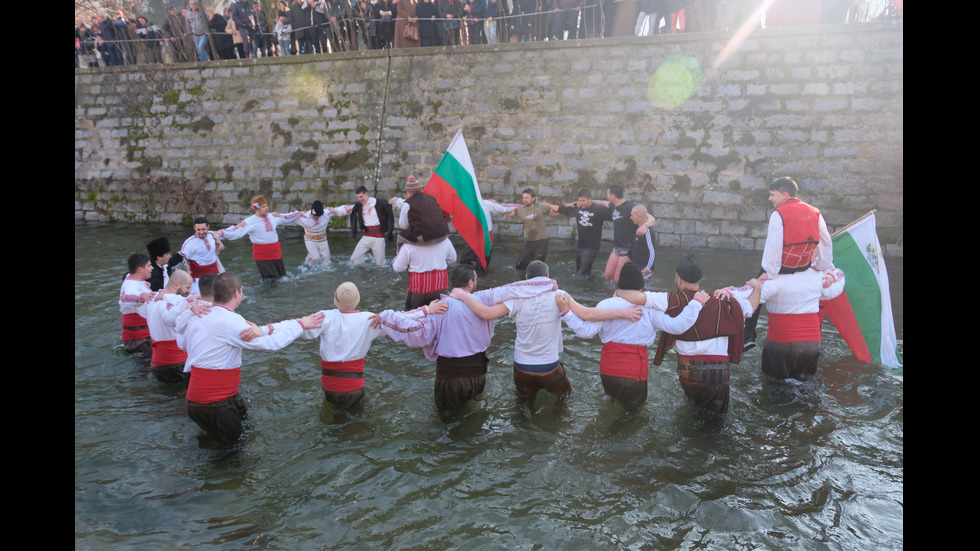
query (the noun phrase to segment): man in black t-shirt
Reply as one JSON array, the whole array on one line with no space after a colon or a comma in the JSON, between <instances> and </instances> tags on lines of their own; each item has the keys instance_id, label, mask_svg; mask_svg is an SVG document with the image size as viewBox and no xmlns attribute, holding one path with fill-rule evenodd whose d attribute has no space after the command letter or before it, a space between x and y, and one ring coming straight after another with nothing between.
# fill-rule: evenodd
<instances>
[{"instance_id":1,"label":"man in black t-shirt","mask_svg":"<svg viewBox=\"0 0 980 551\"><path fill-rule=\"evenodd\" d=\"M591 191L583 188L578 195L578 201L553 208L553 214L560 214L575 218L578 237L578 242L576 252L576 271L580 274L587 276L591 274L592 266L600 247L603 222L612 219L610 209L593 203Z\"/></svg>"}]
</instances>

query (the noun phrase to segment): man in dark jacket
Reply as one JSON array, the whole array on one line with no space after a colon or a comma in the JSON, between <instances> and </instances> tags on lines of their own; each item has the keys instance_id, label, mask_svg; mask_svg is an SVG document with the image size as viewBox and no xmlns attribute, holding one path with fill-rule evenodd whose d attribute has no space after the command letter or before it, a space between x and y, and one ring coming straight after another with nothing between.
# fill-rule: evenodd
<instances>
[{"instance_id":1,"label":"man in dark jacket","mask_svg":"<svg viewBox=\"0 0 980 551\"><path fill-rule=\"evenodd\" d=\"M379 198L370 197L367 190L364 186L360 186L355 190L358 202L350 207L345 207L349 210L352 232L352 237L356 238L358 229L364 229L364 235L357 244L350 260L352 264L358 264L367 252L372 251L377 266L383 266L385 259L385 239L393 241L394 233L394 217L392 209L388 202Z\"/></svg>"}]
</instances>

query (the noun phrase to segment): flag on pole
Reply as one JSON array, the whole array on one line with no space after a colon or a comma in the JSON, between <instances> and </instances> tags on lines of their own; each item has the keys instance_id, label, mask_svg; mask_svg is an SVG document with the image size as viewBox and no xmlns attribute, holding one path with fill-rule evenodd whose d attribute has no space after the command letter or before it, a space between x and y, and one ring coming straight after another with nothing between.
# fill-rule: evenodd
<instances>
[{"instance_id":1,"label":"flag on pole","mask_svg":"<svg viewBox=\"0 0 980 551\"><path fill-rule=\"evenodd\" d=\"M482 197L467 147L461 131L459 129L448 147L444 156L427 183L424 192L435 197L443 210L451 215L453 225L463 239L473 250L486 269L486 255L491 252L491 242L488 222L482 204Z\"/></svg>"},{"instance_id":2,"label":"flag on pole","mask_svg":"<svg viewBox=\"0 0 980 551\"><path fill-rule=\"evenodd\" d=\"M866 362L889 367L902 367L902 361L898 353L892 310L888 277L877 234L874 214L870 214L832 237L834 265L845 273L845 291L836 298L825 303L824 313L829 317L857 358Z\"/></svg>"}]
</instances>

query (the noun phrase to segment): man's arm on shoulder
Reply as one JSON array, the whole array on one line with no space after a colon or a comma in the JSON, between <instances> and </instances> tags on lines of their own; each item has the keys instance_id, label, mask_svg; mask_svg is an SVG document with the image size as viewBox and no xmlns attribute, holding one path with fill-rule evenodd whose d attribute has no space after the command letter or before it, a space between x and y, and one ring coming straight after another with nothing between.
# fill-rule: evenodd
<instances>
[{"instance_id":1,"label":"man's arm on shoulder","mask_svg":"<svg viewBox=\"0 0 980 551\"><path fill-rule=\"evenodd\" d=\"M599 322L616 319L626 319L632 321L638 321L642 316L642 310L640 307L633 305L622 308L614 309L587 307L579 303L573 298L569 296L569 306L575 315L584 321Z\"/></svg>"},{"instance_id":2,"label":"man's arm on shoulder","mask_svg":"<svg viewBox=\"0 0 980 551\"><path fill-rule=\"evenodd\" d=\"M460 300L475 314L482 319L487 321L496 319L509 314L510 310L504 303L499 303L491 306L485 304L469 293L459 288L454 288L450 295L454 299Z\"/></svg>"}]
</instances>

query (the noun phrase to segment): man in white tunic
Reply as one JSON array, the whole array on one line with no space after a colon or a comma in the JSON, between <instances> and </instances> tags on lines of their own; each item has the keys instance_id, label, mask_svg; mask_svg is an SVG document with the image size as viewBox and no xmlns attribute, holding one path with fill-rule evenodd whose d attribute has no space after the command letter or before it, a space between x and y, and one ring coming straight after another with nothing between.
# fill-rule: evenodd
<instances>
[{"instance_id":1,"label":"man in white tunic","mask_svg":"<svg viewBox=\"0 0 980 551\"><path fill-rule=\"evenodd\" d=\"M276 228L280 225L288 224L300 216L300 213L292 213L284 216L270 215L268 201L260 194L251 199L251 208L255 210L255 214L247 218L237 225L218 231L219 237L233 240L238 239L247 235L252 243L253 255L262 278L272 278L283 277L286 273L282 258L281 248Z\"/></svg>"}]
</instances>

